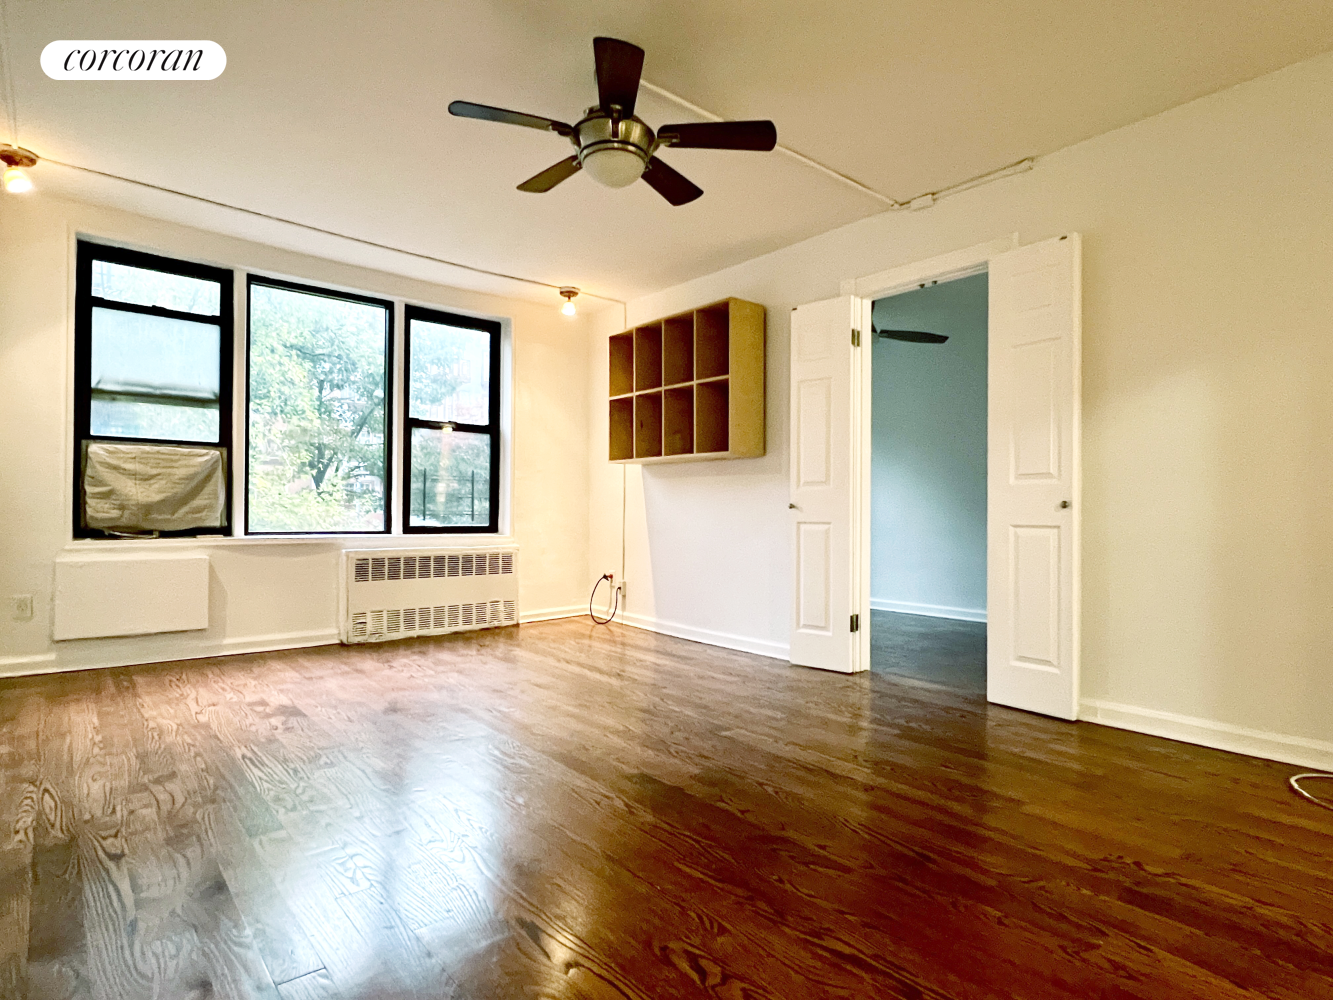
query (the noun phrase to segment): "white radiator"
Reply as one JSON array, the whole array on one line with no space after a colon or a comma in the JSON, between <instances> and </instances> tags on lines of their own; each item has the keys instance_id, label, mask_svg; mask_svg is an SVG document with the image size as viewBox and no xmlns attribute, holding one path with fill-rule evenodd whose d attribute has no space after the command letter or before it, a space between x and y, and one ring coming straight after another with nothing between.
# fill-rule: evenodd
<instances>
[{"instance_id":1,"label":"white radiator","mask_svg":"<svg viewBox=\"0 0 1333 1000\"><path fill-rule=\"evenodd\" d=\"M516 547L487 547L471 549L348 550L344 552L345 610L340 631L343 643L362 643L518 624L518 553Z\"/></svg>"}]
</instances>

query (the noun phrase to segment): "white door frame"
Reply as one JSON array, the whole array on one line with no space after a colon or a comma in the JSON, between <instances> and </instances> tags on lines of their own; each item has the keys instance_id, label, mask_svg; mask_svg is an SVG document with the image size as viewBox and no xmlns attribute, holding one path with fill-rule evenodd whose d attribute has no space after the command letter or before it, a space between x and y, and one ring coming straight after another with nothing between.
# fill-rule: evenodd
<instances>
[{"instance_id":1,"label":"white door frame","mask_svg":"<svg viewBox=\"0 0 1333 1000\"><path fill-rule=\"evenodd\" d=\"M1019 235L1014 233L1008 237L995 239L960 250L842 282L839 293L853 295L860 300L862 340L868 354L874 343L871 312L874 301L930 284L966 277L986 271L991 259L1019 246ZM860 518L852 533L858 547L860 579L855 589L858 594L860 620L867 624L860 632L860 662L866 670L870 663L870 596L872 409L873 364L870 356L866 356L861 366L860 441L856 451L853 482L860 501L855 507Z\"/></svg>"}]
</instances>

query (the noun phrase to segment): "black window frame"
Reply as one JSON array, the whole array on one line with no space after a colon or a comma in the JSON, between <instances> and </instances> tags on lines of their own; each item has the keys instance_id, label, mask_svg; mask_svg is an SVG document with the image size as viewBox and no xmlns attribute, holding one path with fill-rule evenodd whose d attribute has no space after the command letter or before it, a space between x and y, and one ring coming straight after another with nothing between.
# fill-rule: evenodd
<instances>
[{"instance_id":1,"label":"black window frame","mask_svg":"<svg viewBox=\"0 0 1333 1000\"><path fill-rule=\"evenodd\" d=\"M393 453L395 303L391 300L364 294L247 273L246 278L245 381L245 466L243 472L243 485L245 500L244 535L255 537L325 537L351 535L389 535L393 533L392 513ZM250 527L249 475L252 452L250 438L251 416L251 398L252 292L255 285L271 287L310 294L326 298L375 305L386 310L384 428L384 525L382 529L362 531L343 530L321 531L253 531Z\"/></svg>"},{"instance_id":2,"label":"black window frame","mask_svg":"<svg viewBox=\"0 0 1333 1000\"><path fill-rule=\"evenodd\" d=\"M230 535L233 530L233 502L232 479L234 459L233 436L234 270L78 239L76 254L74 376L73 534L75 538L109 538L122 536L82 525L83 448L87 442L150 444L204 448L217 447L223 451L225 471L225 526L158 532L158 537L192 537L202 535ZM140 438L91 434L91 398L92 315L94 307L201 323L216 323L219 328L219 433L217 443L159 438ZM217 317L160 307L103 299L92 294L92 270L94 261L103 261L216 282L220 285L219 311Z\"/></svg>"},{"instance_id":3,"label":"black window frame","mask_svg":"<svg viewBox=\"0 0 1333 1000\"><path fill-rule=\"evenodd\" d=\"M500 481L501 355L502 324L496 320L459 314L407 303L404 307L403 365L403 434L401 458L403 473L401 512L401 530L403 534L498 534L500 498L502 486ZM489 395L490 422L484 425L429 420L411 417L411 353L412 323L414 319L488 333L490 337ZM413 525L410 508L412 489L411 449L413 432L415 428L442 430L449 428L456 431L484 434L490 436L490 489L488 522L484 525Z\"/></svg>"}]
</instances>

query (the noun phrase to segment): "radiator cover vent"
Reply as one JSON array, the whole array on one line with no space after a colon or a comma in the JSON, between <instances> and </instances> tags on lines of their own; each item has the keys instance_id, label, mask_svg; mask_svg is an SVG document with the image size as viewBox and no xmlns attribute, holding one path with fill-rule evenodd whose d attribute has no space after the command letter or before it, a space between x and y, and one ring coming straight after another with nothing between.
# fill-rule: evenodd
<instances>
[{"instance_id":1,"label":"radiator cover vent","mask_svg":"<svg viewBox=\"0 0 1333 1000\"><path fill-rule=\"evenodd\" d=\"M511 625L518 623L517 550L511 547L489 547L470 550L358 550L344 552L346 571L346 599L341 631L343 643L362 643Z\"/></svg>"}]
</instances>

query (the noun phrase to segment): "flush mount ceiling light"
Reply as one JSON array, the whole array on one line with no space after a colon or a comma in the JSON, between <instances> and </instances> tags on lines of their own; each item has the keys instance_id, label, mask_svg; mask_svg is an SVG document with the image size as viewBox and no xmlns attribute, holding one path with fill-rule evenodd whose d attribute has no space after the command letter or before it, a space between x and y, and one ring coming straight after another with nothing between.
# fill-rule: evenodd
<instances>
[{"instance_id":1,"label":"flush mount ceiling light","mask_svg":"<svg viewBox=\"0 0 1333 1000\"><path fill-rule=\"evenodd\" d=\"M17 194L29 192L34 184L24 171L38 163L38 157L29 150L10 145L0 145L0 162L4 163L6 168L3 174L3 186L7 192Z\"/></svg>"},{"instance_id":2,"label":"flush mount ceiling light","mask_svg":"<svg viewBox=\"0 0 1333 1000\"><path fill-rule=\"evenodd\" d=\"M559 294L566 300L561 308L562 315L573 316L576 314L576 308L573 300L581 292L578 288L570 286L559 288Z\"/></svg>"},{"instance_id":3,"label":"flush mount ceiling light","mask_svg":"<svg viewBox=\"0 0 1333 1000\"><path fill-rule=\"evenodd\" d=\"M654 155L662 147L771 151L777 142L775 124L766 120L676 124L664 126L656 133L634 113L645 53L640 47L614 38L596 37L594 47L599 104L588 109L584 117L573 125L534 115L463 101L452 101L448 111L456 116L517 125L553 132L570 139L578 151L519 185L518 190L543 194L581 170L606 187L625 188L641 177L673 206L683 205L702 196L702 190Z\"/></svg>"}]
</instances>

